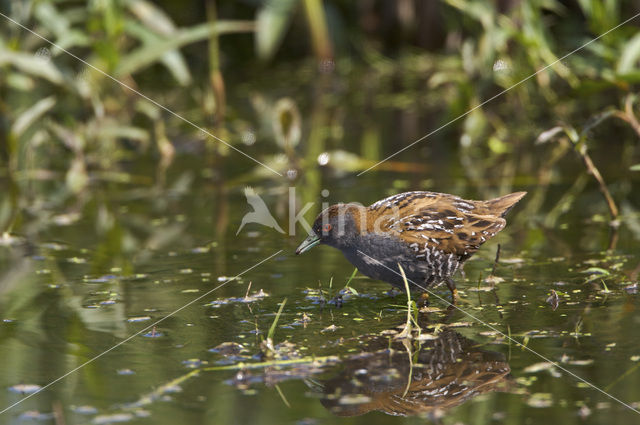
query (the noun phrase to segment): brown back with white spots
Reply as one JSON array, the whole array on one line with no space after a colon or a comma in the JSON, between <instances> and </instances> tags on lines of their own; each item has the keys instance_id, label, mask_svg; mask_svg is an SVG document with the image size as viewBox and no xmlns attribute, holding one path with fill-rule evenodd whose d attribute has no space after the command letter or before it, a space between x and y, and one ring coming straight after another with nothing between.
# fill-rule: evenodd
<instances>
[{"instance_id":1,"label":"brown back with white spots","mask_svg":"<svg viewBox=\"0 0 640 425\"><path fill-rule=\"evenodd\" d=\"M465 200L456 196L433 192L406 192L383 199L368 207L367 232L392 233L404 241L419 254L435 249L448 254L455 254L463 262L479 249L480 245L503 229L506 224L504 216L527 192L518 192L488 201L479 201Z\"/></svg>"}]
</instances>

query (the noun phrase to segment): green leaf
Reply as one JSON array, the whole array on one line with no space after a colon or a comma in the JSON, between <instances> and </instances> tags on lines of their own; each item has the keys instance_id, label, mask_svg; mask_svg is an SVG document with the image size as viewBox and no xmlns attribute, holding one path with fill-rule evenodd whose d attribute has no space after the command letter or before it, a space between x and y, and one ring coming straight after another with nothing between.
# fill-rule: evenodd
<instances>
[{"instance_id":1,"label":"green leaf","mask_svg":"<svg viewBox=\"0 0 640 425\"><path fill-rule=\"evenodd\" d=\"M87 46L91 43L89 37L81 31L72 28L68 12L61 13L57 10L52 2L36 2L34 9L34 15L38 20L42 26L53 33L57 39L55 41L56 45L63 49L69 49L76 46ZM58 47L52 47L51 50L54 51L58 50Z\"/></svg>"},{"instance_id":2,"label":"green leaf","mask_svg":"<svg viewBox=\"0 0 640 425\"><path fill-rule=\"evenodd\" d=\"M638 164L633 165L630 167L630 171L640 171L640 163Z\"/></svg>"},{"instance_id":3,"label":"green leaf","mask_svg":"<svg viewBox=\"0 0 640 425\"><path fill-rule=\"evenodd\" d=\"M611 273L607 270L602 268L596 267L591 267L587 269L582 271L581 273L590 274L598 274L607 276Z\"/></svg>"},{"instance_id":4,"label":"green leaf","mask_svg":"<svg viewBox=\"0 0 640 425\"><path fill-rule=\"evenodd\" d=\"M158 43L164 40L163 36L171 37L176 33L177 29L171 18L160 9L151 3L144 0L134 0L129 3L128 6L132 13L141 21L143 25L137 23L129 20L125 22L125 30L138 38L144 43ZM162 55L160 60L172 74L179 84L184 86L191 83L191 75L185 60L181 53L177 50L171 50Z\"/></svg>"},{"instance_id":5,"label":"green leaf","mask_svg":"<svg viewBox=\"0 0 640 425\"><path fill-rule=\"evenodd\" d=\"M176 49L167 52L161 55L159 59L171 73L181 86L188 85L192 80L191 75L185 60L181 53ZM125 31L129 34L138 39L145 45L150 46L157 43L163 43L165 39L149 29L141 25L134 21L128 20L125 23Z\"/></svg>"},{"instance_id":6,"label":"green leaf","mask_svg":"<svg viewBox=\"0 0 640 425\"><path fill-rule=\"evenodd\" d=\"M54 66L52 62L29 53L15 52L9 50L5 50L0 47L0 66L7 65L11 65L28 74L43 78L55 84L60 85L64 84L64 79L62 73Z\"/></svg>"},{"instance_id":7,"label":"green leaf","mask_svg":"<svg viewBox=\"0 0 640 425\"><path fill-rule=\"evenodd\" d=\"M179 30L171 36L164 38L159 38L157 42L144 45L131 53L123 57L116 69L115 76L118 77L134 73L152 64L157 61L168 52L198 41L206 40L213 34L223 35L221 34L250 32L254 31L255 27L253 21L218 21L214 23L206 23L195 26L188 29Z\"/></svg>"},{"instance_id":8,"label":"green leaf","mask_svg":"<svg viewBox=\"0 0 640 425\"><path fill-rule=\"evenodd\" d=\"M33 14L43 26L58 37L60 36L69 30L70 24L66 16L58 11L52 2L37 2L34 6Z\"/></svg>"},{"instance_id":9,"label":"green leaf","mask_svg":"<svg viewBox=\"0 0 640 425\"><path fill-rule=\"evenodd\" d=\"M99 127L99 137L105 139L126 139L133 140L144 143L148 142L150 137L149 132L146 130L138 127L122 125L121 123L113 122L108 122Z\"/></svg>"},{"instance_id":10,"label":"green leaf","mask_svg":"<svg viewBox=\"0 0 640 425\"><path fill-rule=\"evenodd\" d=\"M18 137L43 115L55 105L57 101L54 95L40 100L32 106L21 113L16 119L12 126L12 131L16 137Z\"/></svg>"},{"instance_id":11,"label":"green leaf","mask_svg":"<svg viewBox=\"0 0 640 425\"><path fill-rule=\"evenodd\" d=\"M345 287L349 287L349 285L357 273L358 269L356 268L354 268L354 270L348 280L346 284L345 283Z\"/></svg>"},{"instance_id":12,"label":"green leaf","mask_svg":"<svg viewBox=\"0 0 640 425\"><path fill-rule=\"evenodd\" d=\"M618 74L625 74L633 71L637 71L637 64L640 57L640 33L638 33L627 42L622 51L616 70Z\"/></svg>"},{"instance_id":13,"label":"green leaf","mask_svg":"<svg viewBox=\"0 0 640 425\"><path fill-rule=\"evenodd\" d=\"M258 57L264 60L268 60L273 56L280 45L288 28L296 7L299 1L293 0L269 0L258 12L256 18L256 31L255 44Z\"/></svg>"},{"instance_id":14,"label":"green leaf","mask_svg":"<svg viewBox=\"0 0 640 425\"><path fill-rule=\"evenodd\" d=\"M129 9L144 25L158 34L168 35L175 32L176 28L170 17L162 10L150 2L143 0L132 0L126 5Z\"/></svg>"},{"instance_id":15,"label":"green leaf","mask_svg":"<svg viewBox=\"0 0 640 425\"><path fill-rule=\"evenodd\" d=\"M273 340L273 338L277 324L279 320L280 316L287 301L287 298L284 298L280 305L279 309L270 328L268 332L267 338L271 340Z\"/></svg>"}]
</instances>

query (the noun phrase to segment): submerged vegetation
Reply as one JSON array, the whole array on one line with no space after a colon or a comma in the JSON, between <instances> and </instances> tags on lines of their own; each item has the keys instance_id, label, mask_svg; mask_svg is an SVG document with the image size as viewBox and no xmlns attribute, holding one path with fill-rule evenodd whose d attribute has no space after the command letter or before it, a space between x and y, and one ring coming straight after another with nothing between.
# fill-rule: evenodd
<instances>
[{"instance_id":1,"label":"submerged vegetation","mask_svg":"<svg viewBox=\"0 0 640 425\"><path fill-rule=\"evenodd\" d=\"M0 355L5 365L0 376L0 411L17 424L38 420L60 423L168 422L285 423L313 424L378 411L347 423L386 423L391 415L420 415L441 423L522 423L553 419L565 423L635 423L640 405L640 351L637 346L640 221L640 7L635 1L499 0L383 1L299 0L171 2L166 0L31 0L0 2ZM429 306L420 306L418 294L389 292L387 287L358 275L338 254L320 249L306 258L290 258L304 229L288 217L314 218L323 202L369 202L406 190L434 190L482 200L521 189L530 192L499 237L498 251L487 244L459 275L460 309L446 308L446 297L431 297ZM242 218L257 195L273 217L266 227Z\"/></svg>"}]
</instances>

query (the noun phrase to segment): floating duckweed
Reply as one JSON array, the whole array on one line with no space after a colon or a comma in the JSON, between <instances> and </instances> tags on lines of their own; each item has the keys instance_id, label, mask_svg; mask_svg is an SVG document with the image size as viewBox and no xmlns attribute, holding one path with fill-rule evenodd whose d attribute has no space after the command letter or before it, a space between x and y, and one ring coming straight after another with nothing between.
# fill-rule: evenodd
<instances>
[{"instance_id":1,"label":"floating duckweed","mask_svg":"<svg viewBox=\"0 0 640 425\"><path fill-rule=\"evenodd\" d=\"M548 393L533 393L527 401L527 404L532 407L540 408L549 407L553 404L552 394Z\"/></svg>"}]
</instances>

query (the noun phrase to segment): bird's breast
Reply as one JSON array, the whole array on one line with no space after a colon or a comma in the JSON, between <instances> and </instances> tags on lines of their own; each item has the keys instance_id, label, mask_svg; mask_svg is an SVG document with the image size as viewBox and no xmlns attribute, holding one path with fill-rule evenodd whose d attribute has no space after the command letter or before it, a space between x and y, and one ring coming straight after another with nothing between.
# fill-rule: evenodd
<instances>
[{"instance_id":1,"label":"bird's breast","mask_svg":"<svg viewBox=\"0 0 640 425\"><path fill-rule=\"evenodd\" d=\"M367 234L360 237L357 244L341 249L344 255L363 274L374 279L383 281L404 289L404 282L398 265L402 266L409 283L414 282L414 285L423 285L427 277L433 275L433 271L428 263L423 260L417 259L415 253L407 244L392 237Z\"/></svg>"}]
</instances>

